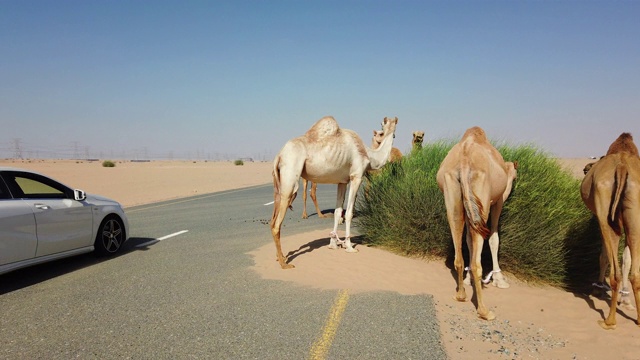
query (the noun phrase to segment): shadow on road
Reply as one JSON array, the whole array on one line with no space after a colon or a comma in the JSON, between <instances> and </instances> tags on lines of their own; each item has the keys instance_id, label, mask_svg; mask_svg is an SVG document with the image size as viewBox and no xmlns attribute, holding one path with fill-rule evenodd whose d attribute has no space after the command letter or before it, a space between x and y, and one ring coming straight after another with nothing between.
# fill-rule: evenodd
<instances>
[{"instance_id":1,"label":"shadow on road","mask_svg":"<svg viewBox=\"0 0 640 360\"><path fill-rule=\"evenodd\" d=\"M119 257L124 256L135 251L146 250L152 245L157 242L156 239L135 237L128 240L124 245L121 251L114 256L102 257L97 256L93 253L89 253L70 257L16 270L6 274L0 275L0 295L34 285L54 278L63 275ZM138 245L147 243L147 245L140 247Z\"/></svg>"}]
</instances>

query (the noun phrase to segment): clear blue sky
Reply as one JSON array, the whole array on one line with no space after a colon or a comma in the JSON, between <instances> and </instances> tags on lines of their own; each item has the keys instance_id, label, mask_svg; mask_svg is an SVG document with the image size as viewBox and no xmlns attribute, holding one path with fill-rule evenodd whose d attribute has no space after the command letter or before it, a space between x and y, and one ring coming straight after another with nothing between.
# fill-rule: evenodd
<instances>
[{"instance_id":1,"label":"clear blue sky","mask_svg":"<svg viewBox=\"0 0 640 360\"><path fill-rule=\"evenodd\" d=\"M357 131L367 145L384 116L399 117L395 146L404 151L409 150L412 130L424 130L426 142L442 138L458 138L469 126L482 126L491 138L517 143L534 143L562 158L601 155L621 132L631 132L640 146L640 1L145 1L40 1L0 0L0 157L12 157L18 148L24 157L72 156L110 158L189 158L212 159L247 157L271 160L288 139L303 134L319 117L333 115L342 127Z\"/></svg>"}]
</instances>

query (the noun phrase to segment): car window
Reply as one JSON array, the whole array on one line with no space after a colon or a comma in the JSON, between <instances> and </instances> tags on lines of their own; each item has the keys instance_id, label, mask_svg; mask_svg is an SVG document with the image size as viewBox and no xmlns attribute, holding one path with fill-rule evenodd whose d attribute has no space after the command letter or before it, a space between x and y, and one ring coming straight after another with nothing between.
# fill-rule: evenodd
<instances>
[{"instance_id":1,"label":"car window","mask_svg":"<svg viewBox=\"0 0 640 360\"><path fill-rule=\"evenodd\" d=\"M1 177L0 178L0 200L3 199L10 199L11 197Z\"/></svg>"},{"instance_id":2,"label":"car window","mask_svg":"<svg viewBox=\"0 0 640 360\"><path fill-rule=\"evenodd\" d=\"M23 193L27 197L57 197L51 195L62 195L59 197L64 197L64 192L50 186L41 182L28 178L16 177L15 180L18 185L21 189Z\"/></svg>"},{"instance_id":3,"label":"car window","mask_svg":"<svg viewBox=\"0 0 640 360\"><path fill-rule=\"evenodd\" d=\"M5 172L4 177L15 196L13 197L22 198L67 198L69 190L64 186L48 178L35 174L20 172L16 172L8 174Z\"/></svg>"}]
</instances>

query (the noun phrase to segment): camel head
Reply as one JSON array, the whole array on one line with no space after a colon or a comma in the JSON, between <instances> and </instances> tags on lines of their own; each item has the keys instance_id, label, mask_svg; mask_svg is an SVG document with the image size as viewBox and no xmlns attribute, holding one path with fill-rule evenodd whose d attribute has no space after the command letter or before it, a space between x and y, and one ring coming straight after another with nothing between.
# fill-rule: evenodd
<instances>
[{"instance_id":1,"label":"camel head","mask_svg":"<svg viewBox=\"0 0 640 360\"><path fill-rule=\"evenodd\" d=\"M384 138L384 131L380 130L373 130L373 136L371 149L377 149L380 145L382 142Z\"/></svg>"},{"instance_id":2,"label":"camel head","mask_svg":"<svg viewBox=\"0 0 640 360\"><path fill-rule=\"evenodd\" d=\"M422 148L422 146L424 135L424 131L415 131L412 133L413 137L412 142L412 146L415 148Z\"/></svg>"},{"instance_id":3,"label":"camel head","mask_svg":"<svg viewBox=\"0 0 640 360\"><path fill-rule=\"evenodd\" d=\"M594 162L586 164L583 170L585 176L593 166L596 163Z\"/></svg>"},{"instance_id":4,"label":"camel head","mask_svg":"<svg viewBox=\"0 0 640 360\"><path fill-rule=\"evenodd\" d=\"M386 117L385 117L382 124L384 135L389 136L389 134L392 134L395 139L395 132L398 121L398 118L396 117L393 119Z\"/></svg>"},{"instance_id":5,"label":"camel head","mask_svg":"<svg viewBox=\"0 0 640 360\"><path fill-rule=\"evenodd\" d=\"M640 156L637 148L633 141L632 135L629 133L622 133L610 146L606 154L607 155L623 152L631 153L631 155Z\"/></svg>"}]
</instances>

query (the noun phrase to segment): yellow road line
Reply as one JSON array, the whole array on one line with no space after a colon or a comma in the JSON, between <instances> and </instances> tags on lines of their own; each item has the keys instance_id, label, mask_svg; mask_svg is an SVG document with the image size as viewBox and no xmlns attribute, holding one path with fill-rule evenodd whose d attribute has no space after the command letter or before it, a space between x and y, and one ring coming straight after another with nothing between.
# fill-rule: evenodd
<instances>
[{"instance_id":1,"label":"yellow road line","mask_svg":"<svg viewBox=\"0 0 640 360\"><path fill-rule=\"evenodd\" d=\"M321 360L325 359L335 336L348 301L349 295L345 288L338 293L325 323L321 337L313 344L309 354L309 359L314 360Z\"/></svg>"}]
</instances>

